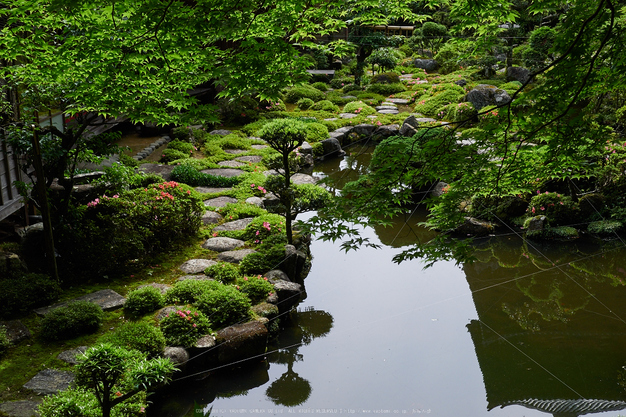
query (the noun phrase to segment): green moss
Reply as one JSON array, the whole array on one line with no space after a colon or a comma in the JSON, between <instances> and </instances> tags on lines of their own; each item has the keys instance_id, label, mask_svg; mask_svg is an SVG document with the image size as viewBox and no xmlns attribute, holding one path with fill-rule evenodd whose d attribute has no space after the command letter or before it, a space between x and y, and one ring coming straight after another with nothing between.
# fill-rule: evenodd
<instances>
[{"instance_id":1,"label":"green moss","mask_svg":"<svg viewBox=\"0 0 626 417\"><path fill-rule=\"evenodd\" d=\"M623 229L623 223L619 221L613 220L606 220L600 221L593 222L588 225L587 232L598 235L603 237L614 236Z\"/></svg>"}]
</instances>

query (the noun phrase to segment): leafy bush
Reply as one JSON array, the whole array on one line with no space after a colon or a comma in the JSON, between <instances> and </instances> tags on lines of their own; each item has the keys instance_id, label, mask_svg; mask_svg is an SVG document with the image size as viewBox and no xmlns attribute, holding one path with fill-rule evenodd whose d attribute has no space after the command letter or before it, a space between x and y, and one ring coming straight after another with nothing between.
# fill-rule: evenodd
<instances>
[{"instance_id":1,"label":"leafy bush","mask_svg":"<svg viewBox=\"0 0 626 417\"><path fill-rule=\"evenodd\" d=\"M438 116L445 119L449 121L456 122L464 120L470 120L476 116L477 112L474 108L472 104L467 102L460 103L453 103L446 106L442 110L444 114Z\"/></svg>"},{"instance_id":2,"label":"leafy bush","mask_svg":"<svg viewBox=\"0 0 626 417\"><path fill-rule=\"evenodd\" d=\"M313 104L310 108L313 110L334 112L338 112L339 111L339 107L328 100L322 100L318 102Z\"/></svg>"},{"instance_id":3,"label":"leafy bush","mask_svg":"<svg viewBox=\"0 0 626 417\"><path fill-rule=\"evenodd\" d=\"M62 291L58 283L46 275L40 274L24 274L23 276L7 279L0 279L0 317L7 318L24 314L30 311L34 308L50 304L56 302Z\"/></svg>"},{"instance_id":4,"label":"leafy bush","mask_svg":"<svg viewBox=\"0 0 626 417\"><path fill-rule=\"evenodd\" d=\"M161 321L159 325L164 336L166 343L170 346L178 346L189 347L194 346L199 338L211 332L211 326L205 314L195 308L189 306L183 309L179 309L165 316Z\"/></svg>"},{"instance_id":5,"label":"leafy bush","mask_svg":"<svg viewBox=\"0 0 626 417\"><path fill-rule=\"evenodd\" d=\"M116 346L124 347L128 349L133 349L147 354L152 357L159 355L164 350L166 343L164 336L160 329L151 324L144 322L126 322L112 333L108 333L99 339L99 343L110 343Z\"/></svg>"},{"instance_id":6,"label":"leafy bush","mask_svg":"<svg viewBox=\"0 0 626 417\"><path fill-rule=\"evenodd\" d=\"M326 83L322 82L316 82L311 85L312 87L317 89L322 92L326 92L328 90L328 86Z\"/></svg>"},{"instance_id":7,"label":"leafy bush","mask_svg":"<svg viewBox=\"0 0 626 417\"><path fill-rule=\"evenodd\" d=\"M314 102L312 99L306 97L301 99L297 101L297 107L302 110L306 110L313 106Z\"/></svg>"},{"instance_id":8,"label":"leafy bush","mask_svg":"<svg viewBox=\"0 0 626 417\"><path fill-rule=\"evenodd\" d=\"M312 146L313 156L318 158L324 156L324 148L322 143L318 142L311 145Z\"/></svg>"},{"instance_id":9,"label":"leafy bush","mask_svg":"<svg viewBox=\"0 0 626 417\"><path fill-rule=\"evenodd\" d=\"M115 194L121 191L140 187L146 178L145 174L136 172L134 167L123 164L114 163L109 167L104 167L104 175L91 183L99 191L105 193Z\"/></svg>"},{"instance_id":10,"label":"leafy bush","mask_svg":"<svg viewBox=\"0 0 626 417\"><path fill-rule=\"evenodd\" d=\"M173 139L185 142L191 142L191 133L190 129L184 126L173 128L170 134Z\"/></svg>"},{"instance_id":11,"label":"leafy bush","mask_svg":"<svg viewBox=\"0 0 626 417\"><path fill-rule=\"evenodd\" d=\"M382 96L389 96L401 92L406 91L406 87L402 83L386 84L376 83L378 84L370 84L366 89L367 93L368 92L384 95Z\"/></svg>"},{"instance_id":12,"label":"leafy bush","mask_svg":"<svg viewBox=\"0 0 626 417\"><path fill-rule=\"evenodd\" d=\"M251 217L255 217L267 213L267 211L257 206L245 203L229 203L224 207L218 208L218 212L225 218L229 220L236 220L242 218Z\"/></svg>"},{"instance_id":13,"label":"leafy bush","mask_svg":"<svg viewBox=\"0 0 626 417\"><path fill-rule=\"evenodd\" d=\"M363 89L362 87L356 84L346 84L342 89L343 93L346 94L350 93L354 91L362 91Z\"/></svg>"},{"instance_id":14,"label":"leafy bush","mask_svg":"<svg viewBox=\"0 0 626 417\"><path fill-rule=\"evenodd\" d=\"M96 396L92 393L83 388L71 388L52 395L44 397L42 402L37 409L41 417L102 417L102 412ZM114 408L111 413L112 417L122 417L118 410Z\"/></svg>"},{"instance_id":15,"label":"leafy bush","mask_svg":"<svg viewBox=\"0 0 626 417\"><path fill-rule=\"evenodd\" d=\"M361 101L368 105L373 106L377 106L381 104L385 99L385 96L379 94L368 92L361 92L357 94L357 98Z\"/></svg>"},{"instance_id":16,"label":"leafy bush","mask_svg":"<svg viewBox=\"0 0 626 417\"><path fill-rule=\"evenodd\" d=\"M42 320L41 325L40 337L46 341L67 340L85 334L93 333L98 330L102 323L104 315L102 309L97 305L93 303L85 301L74 301L63 307L60 307L48 313Z\"/></svg>"},{"instance_id":17,"label":"leafy bush","mask_svg":"<svg viewBox=\"0 0 626 417\"><path fill-rule=\"evenodd\" d=\"M120 272L131 263L136 264L150 255L161 250L169 248L174 241L195 235L202 224L201 217L206 210L197 192L189 187L172 181L163 183L149 185L145 188L125 191L111 197L105 195L83 206L79 207L64 219L65 223L57 227L58 250L61 255L62 266L75 275L88 270L97 275Z\"/></svg>"},{"instance_id":18,"label":"leafy bush","mask_svg":"<svg viewBox=\"0 0 626 417\"><path fill-rule=\"evenodd\" d=\"M193 144L192 144L188 142L184 142L179 140L176 140L172 141L168 144L167 149L173 149L187 154L191 154L193 152L194 148Z\"/></svg>"},{"instance_id":19,"label":"leafy bush","mask_svg":"<svg viewBox=\"0 0 626 417\"><path fill-rule=\"evenodd\" d=\"M264 248L263 249L259 248L259 251L248 255L240 262L239 266L242 273L247 275L254 274L264 274L274 269L284 261L285 257L285 250L284 243L281 245L275 245ZM270 237L263 243L265 243L272 238Z\"/></svg>"},{"instance_id":20,"label":"leafy bush","mask_svg":"<svg viewBox=\"0 0 626 417\"><path fill-rule=\"evenodd\" d=\"M313 87L307 85L303 85L294 87L287 91L285 98L286 103L297 103L300 99L304 98L308 98L316 102L324 99L324 93Z\"/></svg>"},{"instance_id":21,"label":"leafy bush","mask_svg":"<svg viewBox=\"0 0 626 417\"><path fill-rule=\"evenodd\" d=\"M545 215L552 226L564 225L575 221L579 211L578 204L572 201L571 197L552 192L539 193L531 199L527 212L530 216Z\"/></svg>"},{"instance_id":22,"label":"leafy bush","mask_svg":"<svg viewBox=\"0 0 626 417\"><path fill-rule=\"evenodd\" d=\"M307 142L310 143L320 142L321 141L329 138L329 133L327 128L324 124L314 122L310 122L305 124L304 128L305 132L305 137ZM338 106L337 109L338 112Z\"/></svg>"},{"instance_id":23,"label":"leafy bush","mask_svg":"<svg viewBox=\"0 0 626 417\"><path fill-rule=\"evenodd\" d=\"M238 132L221 137L211 142L225 149L234 149L247 150L251 149L251 141L245 137L245 134Z\"/></svg>"},{"instance_id":24,"label":"leafy bush","mask_svg":"<svg viewBox=\"0 0 626 417\"><path fill-rule=\"evenodd\" d=\"M210 187L231 187L237 184L241 181L238 177L228 177L212 175L210 174L201 172L194 167L185 163L178 165L171 171L171 177L174 181L178 181L193 187L201 186Z\"/></svg>"},{"instance_id":25,"label":"leafy bush","mask_svg":"<svg viewBox=\"0 0 626 417\"><path fill-rule=\"evenodd\" d=\"M159 162L164 163L169 163L176 160L185 159L190 157L189 153L182 152L178 150L169 148L167 148L163 150L160 160L159 161Z\"/></svg>"},{"instance_id":26,"label":"leafy bush","mask_svg":"<svg viewBox=\"0 0 626 417\"><path fill-rule=\"evenodd\" d=\"M126 314L132 317L139 317L147 313L149 313L163 307L165 302L164 298L160 291L156 288L151 286L145 286L147 287L140 288L130 292L127 296L124 306L125 315Z\"/></svg>"},{"instance_id":27,"label":"leafy bush","mask_svg":"<svg viewBox=\"0 0 626 417\"><path fill-rule=\"evenodd\" d=\"M186 279L175 283L173 287L169 289L165 295L165 300L166 304L194 304L202 294L212 291L219 287L221 284L217 281L202 279Z\"/></svg>"},{"instance_id":28,"label":"leafy bush","mask_svg":"<svg viewBox=\"0 0 626 417\"><path fill-rule=\"evenodd\" d=\"M440 74L447 74L459 70L461 66L467 66L471 62L465 62L458 58L461 56L465 56L474 49L473 42L461 41L459 42L449 42L443 45L434 58L440 66L439 71Z\"/></svg>"},{"instance_id":29,"label":"leafy bush","mask_svg":"<svg viewBox=\"0 0 626 417\"><path fill-rule=\"evenodd\" d=\"M373 66L378 65L382 71L387 70L391 70L398 64L398 59L394 52L392 48L384 47L375 50L365 61Z\"/></svg>"},{"instance_id":30,"label":"leafy bush","mask_svg":"<svg viewBox=\"0 0 626 417\"><path fill-rule=\"evenodd\" d=\"M249 317L249 310L251 306L249 299L234 287L229 285L221 285L218 289L202 294L199 298L196 303L197 308L207 316L214 327L219 328L224 327L241 322Z\"/></svg>"},{"instance_id":31,"label":"leafy bush","mask_svg":"<svg viewBox=\"0 0 626 417\"><path fill-rule=\"evenodd\" d=\"M255 276L245 277L238 279L236 288L247 296L253 304L255 304L264 300L274 291L274 287L267 279L267 278L260 275Z\"/></svg>"},{"instance_id":32,"label":"leafy bush","mask_svg":"<svg viewBox=\"0 0 626 417\"><path fill-rule=\"evenodd\" d=\"M119 155L119 160L120 164L125 165L123 166L135 168L139 166L139 161L135 159L126 153L120 152Z\"/></svg>"},{"instance_id":33,"label":"leafy bush","mask_svg":"<svg viewBox=\"0 0 626 417\"><path fill-rule=\"evenodd\" d=\"M433 93L431 88L431 93L427 93L416 100L416 104L414 110L425 115L433 117L437 115L441 108L453 103L457 103L464 95L453 89L446 89Z\"/></svg>"},{"instance_id":34,"label":"leafy bush","mask_svg":"<svg viewBox=\"0 0 626 417\"><path fill-rule=\"evenodd\" d=\"M232 283L242 276L239 270L238 266L231 263L225 262L217 262L219 263L210 266L205 270L205 274L223 283Z\"/></svg>"},{"instance_id":35,"label":"leafy bush","mask_svg":"<svg viewBox=\"0 0 626 417\"><path fill-rule=\"evenodd\" d=\"M354 82L354 78L346 77L337 77L330 81L330 86L335 89L340 89L346 85L355 83Z\"/></svg>"},{"instance_id":36,"label":"leafy bush","mask_svg":"<svg viewBox=\"0 0 626 417\"><path fill-rule=\"evenodd\" d=\"M376 110L368 105L361 101L354 101L356 102L351 102L345 105L343 111L347 113L355 113L365 115L370 115L376 113Z\"/></svg>"},{"instance_id":37,"label":"leafy bush","mask_svg":"<svg viewBox=\"0 0 626 417\"><path fill-rule=\"evenodd\" d=\"M6 329L4 326L0 325L0 359L4 355L11 345L11 343L8 337Z\"/></svg>"}]
</instances>

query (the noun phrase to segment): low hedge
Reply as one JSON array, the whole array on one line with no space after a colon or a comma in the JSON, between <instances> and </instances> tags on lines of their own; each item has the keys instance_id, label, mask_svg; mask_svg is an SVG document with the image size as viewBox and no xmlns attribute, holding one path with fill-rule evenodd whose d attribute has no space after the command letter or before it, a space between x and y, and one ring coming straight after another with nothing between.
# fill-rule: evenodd
<instances>
[{"instance_id":1,"label":"low hedge","mask_svg":"<svg viewBox=\"0 0 626 417\"><path fill-rule=\"evenodd\" d=\"M165 303L164 297L157 288L151 286L147 286L135 290L128 293L124 306L124 313L131 317L139 317L163 307Z\"/></svg>"},{"instance_id":2,"label":"low hedge","mask_svg":"<svg viewBox=\"0 0 626 417\"><path fill-rule=\"evenodd\" d=\"M4 318L8 318L27 314L34 308L45 306L57 301L62 292L58 283L46 275L40 274L26 274L16 278L0 280L0 317Z\"/></svg>"},{"instance_id":3,"label":"low hedge","mask_svg":"<svg viewBox=\"0 0 626 417\"><path fill-rule=\"evenodd\" d=\"M101 308L97 305L93 303L85 301L74 301L63 307L57 308L46 315L41 322L41 329L39 335L44 341L54 341L70 339L84 334L88 334L96 332L102 324L104 314Z\"/></svg>"},{"instance_id":4,"label":"low hedge","mask_svg":"<svg viewBox=\"0 0 626 417\"><path fill-rule=\"evenodd\" d=\"M236 289L233 285L221 285L217 289L203 294L200 296L195 304L200 312L205 314L214 328L220 328L239 323L248 319L251 305L249 298Z\"/></svg>"},{"instance_id":5,"label":"low hedge","mask_svg":"<svg viewBox=\"0 0 626 417\"><path fill-rule=\"evenodd\" d=\"M100 343L110 343L116 346L137 350L147 354L152 357L159 355L164 350L166 343L164 335L159 328L151 324L144 322L128 322L117 328L114 332L106 334L97 341Z\"/></svg>"}]
</instances>

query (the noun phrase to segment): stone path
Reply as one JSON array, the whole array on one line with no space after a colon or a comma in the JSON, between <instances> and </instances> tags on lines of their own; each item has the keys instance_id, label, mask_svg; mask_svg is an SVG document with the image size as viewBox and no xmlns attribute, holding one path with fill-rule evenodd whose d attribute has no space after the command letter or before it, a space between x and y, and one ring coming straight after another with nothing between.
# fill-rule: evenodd
<instances>
[{"instance_id":1,"label":"stone path","mask_svg":"<svg viewBox=\"0 0 626 417\"><path fill-rule=\"evenodd\" d=\"M202 246L202 248L217 252L222 252L231 251L234 249L244 246L245 242L241 240L227 237L214 237L207 240Z\"/></svg>"},{"instance_id":2,"label":"stone path","mask_svg":"<svg viewBox=\"0 0 626 417\"><path fill-rule=\"evenodd\" d=\"M53 369L44 369L35 375L31 380L24 384L24 388L31 390L39 395L50 395L55 394L70 387L73 383L75 378L73 373L66 371L61 371Z\"/></svg>"},{"instance_id":3,"label":"stone path","mask_svg":"<svg viewBox=\"0 0 626 417\"><path fill-rule=\"evenodd\" d=\"M79 346L79 347L61 352L57 357L58 359L66 362L75 366L78 362L78 357L86 352L89 346Z\"/></svg>"},{"instance_id":4,"label":"stone path","mask_svg":"<svg viewBox=\"0 0 626 417\"><path fill-rule=\"evenodd\" d=\"M38 416L37 408L41 402L37 401L11 401L9 402L5 402L0 404L0 414L9 416L14 417L29 417Z\"/></svg>"},{"instance_id":5,"label":"stone path","mask_svg":"<svg viewBox=\"0 0 626 417\"><path fill-rule=\"evenodd\" d=\"M236 198L223 196L207 200L204 201L205 206L212 207L225 207L227 204L232 203L237 203L238 200Z\"/></svg>"},{"instance_id":6,"label":"stone path","mask_svg":"<svg viewBox=\"0 0 626 417\"><path fill-rule=\"evenodd\" d=\"M205 269L217 263L216 261L205 259L190 259L181 265L179 268L181 271L187 274L196 274L203 273Z\"/></svg>"},{"instance_id":7,"label":"stone path","mask_svg":"<svg viewBox=\"0 0 626 417\"><path fill-rule=\"evenodd\" d=\"M229 177L237 177L243 175L245 171L239 170L241 169L227 168L220 168L218 169L207 169L200 171L203 173L212 175L216 176Z\"/></svg>"},{"instance_id":8,"label":"stone path","mask_svg":"<svg viewBox=\"0 0 626 417\"><path fill-rule=\"evenodd\" d=\"M101 307L103 311L109 311L118 309L124 306L125 298L114 291L110 289L105 289L79 297L78 297L71 301L86 301L92 302ZM44 316L53 310L67 305L70 301L68 301L33 310L40 316Z\"/></svg>"}]
</instances>

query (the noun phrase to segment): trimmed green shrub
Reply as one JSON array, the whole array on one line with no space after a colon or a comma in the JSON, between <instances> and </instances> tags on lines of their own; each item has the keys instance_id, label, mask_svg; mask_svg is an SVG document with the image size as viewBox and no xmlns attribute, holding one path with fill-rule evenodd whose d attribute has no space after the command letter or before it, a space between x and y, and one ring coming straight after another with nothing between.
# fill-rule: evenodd
<instances>
[{"instance_id":1,"label":"trimmed green shrub","mask_svg":"<svg viewBox=\"0 0 626 417\"><path fill-rule=\"evenodd\" d=\"M373 106L377 106L381 104L385 99L385 96L379 94L368 92L361 92L357 94L357 98L361 101L368 105Z\"/></svg>"},{"instance_id":2,"label":"trimmed green shrub","mask_svg":"<svg viewBox=\"0 0 626 417\"><path fill-rule=\"evenodd\" d=\"M189 347L194 346L199 338L210 333L211 329L210 323L205 314L193 307L188 306L166 315L159 324L168 346L176 346Z\"/></svg>"},{"instance_id":3,"label":"trimmed green shrub","mask_svg":"<svg viewBox=\"0 0 626 417\"><path fill-rule=\"evenodd\" d=\"M463 102L461 103L453 103L448 105L441 109L437 116L444 119L448 121L456 122L464 120L472 120L476 116L477 112L474 108L472 104L467 102Z\"/></svg>"},{"instance_id":4,"label":"trimmed green shrub","mask_svg":"<svg viewBox=\"0 0 626 417\"><path fill-rule=\"evenodd\" d=\"M344 87L346 85L355 83L354 82L354 78L348 77L335 77L330 82L330 86L335 89L340 89Z\"/></svg>"},{"instance_id":5,"label":"trimmed green shrub","mask_svg":"<svg viewBox=\"0 0 626 417\"><path fill-rule=\"evenodd\" d=\"M312 110L321 111L337 112L339 111L339 107L328 100L322 100L316 103L315 103L310 107Z\"/></svg>"},{"instance_id":6,"label":"trimmed green shrub","mask_svg":"<svg viewBox=\"0 0 626 417\"><path fill-rule=\"evenodd\" d=\"M124 312L131 317L139 317L147 313L149 313L161 308L165 305L164 297L157 288L150 286L145 286L147 287L140 288L130 292L127 296L124 305Z\"/></svg>"},{"instance_id":7,"label":"trimmed green shrub","mask_svg":"<svg viewBox=\"0 0 626 417\"><path fill-rule=\"evenodd\" d=\"M324 149L323 144L318 142L311 145L312 146L313 156L317 158L324 156Z\"/></svg>"},{"instance_id":8,"label":"trimmed green shrub","mask_svg":"<svg viewBox=\"0 0 626 417\"><path fill-rule=\"evenodd\" d=\"M212 265L205 269L205 274L223 283L232 283L242 276L239 270L238 266L231 263L225 262L219 262L216 264Z\"/></svg>"},{"instance_id":9,"label":"trimmed green shrub","mask_svg":"<svg viewBox=\"0 0 626 417\"><path fill-rule=\"evenodd\" d=\"M225 218L229 220L236 220L242 218L251 217L255 217L267 213L267 211L257 206L245 203L229 203L224 207L218 208L217 211L219 213Z\"/></svg>"},{"instance_id":10,"label":"trimmed green shrub","mask_svg":"<svg viewBox=\"0 0 626 417\"><path fill-rule=\"evenodd\" d=\"M305 131L306 141L311 144L322 141L329 138L329 134L328 130L326 126L320 123L313 122L305 123ZM338 108L336 105L337 109L338 112Z\"/></svg>"},{"instance_id":11,"label":"trimmed green shrub","mask_svg":"<svg viewBox=\"0 0 626 417\"><path fill-rule=\"evenodd\" d=\"M312 99L306 97L301 99L297 101L297 107L302 110L306 110L313 106L314 102Z\"/></svg>"},{"instance_id":12,"label":"trimmed green shrub","mask_svg":"<svg viewBox=\"0 0 626 417\"><path fill-rule=\"evenodd\" d=\"M8 337L6 329L4 326L0 325L0 358L4 355L11 345L11 343Z\"/></svg>"},{"instance_id":13,"label":"trimmed green shrub","mask_svg":"<svg viewBox=\"0 0 626 417\"><path fill-rule=\"evenodd\" d=\"M265 249L259 248L258 252L249 254L240 262L239 266L242 273L247 275L254 274L264 274L274 269L284 261L285 257L285 249L284 244L280 245L275 245Z\"/></svg>"},{"instance_id":14,"label":"trimmed green shrub","mask_svg":"<svg viewBox=\"0 0 626 417\"><path fill-rule=\"evenodd\" d=\"M218 289L221 284L216 281L205 279L187 279L185 280L176 282L173 287L169 289L165 295L165 303L172 305L191 304L195 303L202 294Z\"/></svg>"},{"instance_id":15,"label":"trimmed green shrub","mask_svg":"<svg viewBox=\"0 0 626 417\"><path fill-rule=\"evenodd\" d=\"M402 83L386 84L377 83L375 84L370 84L366 89L367 93L368 92L379 94L385 96L389 96L401 92L406 91L406 87Z\"/></svg>"},{"instance_id":16,"label":"trimmed green shrub","mask_svg":"<svg viewBox=\"0 0 626 417\"><path fill-rule=\"evenodd\" d=\"M84 334L88 334L96 332L102 324L104 314L101 308L97 305L93 303L85 301L74 301L63 307L60 307L48 313L42 320L41 325L40 337L44 340L48 341L67 340Z\"/></svg>"},{"instance_id":17,"label":"trimmed green shrub","mask_svg":"<svg viewBox=\"0 0 626 417\"><path fill-rule=\"evenodd\" d=\"M304 98L308 98L316 102L324 99L324 93L313 87L307 85L303 85L294 87L287 91L285 95L285 101L288 103L297 103L300 99Z\"/></svg>"},{"instance_id":18,"label":"trimmed green shrub","mask_svg":"<svg viewBox=\"0 0 626 417\"><path fill-rule=\"evenodd\" d=\"M438 91L431 88L430 93L427 93L416 100L414 111L433 117L444 107L450 104L458 103L464 94L459 93L456 89L445 89Z\"/></svg>"},{"instance_id":19,"label":"trimmed green shrub","mask_svg":"<svg viewBox=\"0 0 626 417\"><path fill-rule=\"evenodd\" d=\"M245 134L237 132L215 139L212 143L216 144L224 149L232 149L247 150L251 149L251 141L245 137Z\"/></svg>"},{"instance_id":20,"label":"trimmed green shrub","mask_svg":"<svg viewBox=\"0 0 626 417\"><path fill-rule=\"evenodd\" d=\"M251 301L254 304L258 303L264 300L274 291L274 287L267 279L267 278L260 275L255 276L248 276L238 279L236 288L247 296Z\"/></svg>"},{"instance_id":21,"label":"trimmed green shrub","mask_svg":"<svg viewBox=\"0 0 626 417\"><path fill-rule=\"evenodd\" d=\"M363 91L363 88L360 86L356 84L347 84L349 85L345 85L342 89L343 93L346 94L356 91L360 91L359 92Z\"/></svg>"},{"instance_id":22,"label":"trimmed green shrub","mask_svg":"<svg viewBox=\"0 0 626 417\"><path fill-rule=\"evenodd\" d=\"M185 159L190 157L189 153L182 152L178 150L169 148L167 148L163 150L161 157L159 161L162 163L169 163L176 160Z\"/></svg>"},{"instance_id":23,"label":"trimmed green shrub","mask_svg":"<svg viewBox=\"0 0 626 417\"><path fill-rule=\"evenodd\" d=\"M193 187L201 186L210 187L231 187L238 184L241 180L237 177L228 177L212 175L210 174L201 172L194 167L185 163L175 166L171 173L171 178L176 181L186 184Z\"/></svg>"},{"instance_id":24,"label":"trimmed green shrub","mask_svg":"<svg viewBox=\"0 0 626 417\"><path fill-rule=\"evenodd\" d=\"M172 141L168 144L167 149L173 149L187 154L191 154L193 152L194 148L193 144L192 144L188 142L184 142L179 140L176 140Z\"/></svg>"},{"instance_id":25,"label":"trimmed green shrub","mask_svg":"<svg viewBox=\"0 0 626 417\"><path fill-rule=\"evenodd\" d=\"M326 92L328 90L328 86L326 83L322 82L316 82L311 85L312 87L317 89L322 92Z\"/></svg>"},{"instance_id":26,"label":"trimmed green shrub","mask_svg":"<svg viewBox=\"0 0 626 417\"><path fill-rule=\"evenodd\" d=\"M4 318L8 318L25 314L34 308L50 304L57 301L62 292L58 283L46 275L40 274L26 274L22 276L10 279L0 279L0 317Z\"/></svg>"},{"instance_id":27,"label":"trimmed green shrub","mask_svg":"<svg viewBox=\"0 0 626 417\"><path fill-rule=\"evenodd\" d=\"M361 101L354 101L356 102L351 102L345 105L343 111L346 113L355 113L365 115L370 115L376 113L376 110L368 105Z\"/></svg>"},{"instance_id":28,"label":"trimmed green shrub","mask_svg":"<svg viewBox=\"0 0 626 417\"><path fill-rule=\"evenodd\" d=\"M400 83L400 79L398 74L394 72L388 72L384 73L378 74L372 77L371 82L373 84L377 83L392 84Z\"/></svg>"},{"instance_id":29,"label":"trimmed green shrub","mask_svg":"<svg viewBox=\"0 0 626 417\"><path fill-rule=\"evenodd\" d=\"M239 323L249 318L249 310L251 306L250 299L240 292L235 287L228 285L221 285L219 289L202 294L197 301L196 305L199 311L203 312L215 328L220 328Z\"/></svg>"},{"instance_id":30,"label":"trimmed green shrub","mask_svg":"<svg viewBox=\"0 0 626 417\"><path fill-rule=\"evenodd\" d=\"M540 194L535 195L531 200L527 212L530 216L543 215L547 217L551 225L557 226L575 222L579 212L578 204L572 201L571 197L552 192L538 193Z\"/></svg>"},{"instance_id":31,"label":"trimmed green shrub","mask_svg":"<svg viewBox=\"0 0 626 417\"><path fill-rule=\"evenodd\" d=\"M151 324L144 322L128 322L117 328L113 333L107 333L97 341L100 343L110 343L116 346L137 350L147 354L152 357L159 355L164 350L166 343L164 335L159 328Z\"/></svg>"}]
</instances>

